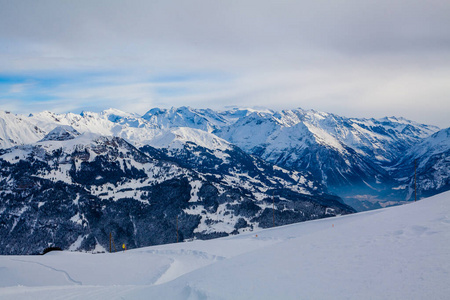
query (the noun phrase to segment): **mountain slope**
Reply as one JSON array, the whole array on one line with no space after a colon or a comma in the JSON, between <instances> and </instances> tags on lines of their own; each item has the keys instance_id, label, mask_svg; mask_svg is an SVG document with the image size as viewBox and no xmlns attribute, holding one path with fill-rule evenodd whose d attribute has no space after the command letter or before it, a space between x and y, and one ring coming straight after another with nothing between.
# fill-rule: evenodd
<instances>
[{"instance_id":1,"label":"mountain slope","mask_svg":"<svg viewBox=\"0 0 450 300\"><path fill-rule=\"evenodd\" d=\"M210 199L219 199L219 203L215 204L216 215L212 215L211 219L226 219L227 211L223 208L234 209L247 217L253 214L260 215L257 219L260 227L269 227L286 223L305 220L296 214L301 210L304 218L311 214L315 215L319 213L308 204L312 201L324 205L331 205L339 207L345 207L338 197L327 195L325 187L312 180L310 174L288 171L268 163L256 157L252 157L240 149L213 135L198 130L187 128L173 129L164 139L165 143L160 145L167 158L181 166L191 169L202 175L217 188L221 185L230 186L242 195L244 200L241 205L237 206L233 203L224 204L224 195L229 201L233 201L233 196L226 193L220 197L215 188L211 189ZM263 200L265 206L262 210L251 202L248 197ZM276 208L275 214L272 211L272 207ZM191 141L198 141L199 145ZM146 153L146 146L142 150Z\"/></svg>"},{"instance_id":2,"label":"mountain slope","mask_svg":"<svg viewBox=\"0 0 450 300\"><path fill-rule=\"evenodd\" d=\"M351 205L361 209L373 208L403 200L402 196L392 192L397 183L388 170L398 159L406 151L426 137L438 129L434 127L415 123L401 118L365 119L346 118L327 113L297 109L278 112L256 112L246 115L234 123L214 132L214 133L236 145L248 152L259 156L263 159L288 169L311 172L316 180L320 181L331 191L341 196Z\"/></svg>"},{"instance_id":3,"label":"mountain slope","mask_svg":"<svg viewBox=\"0 0 450 300\"><path fill-rule=\"evenodd\" d=\"M171 109L163 109L155 108L148 111L142 118L155 126L162 129L176 127L188 127L202 130L208 132L210 132L218 128L227 124L227 120L218 113L210 109L193 109L189 107L184 107L176 108L172 107Z\"/></svg>"},{"instance_id":4,"label":"mountain slope","mask_svg":"<svg viewBox=\"0 0 450 300\"><path fill-rule=\"evenodd\" d=\"M409 150L399 161L392 172L392 176L396 176L400 184L397 188L400 191L404 191L404 199L411 200L415 198L414 189L414 172L416 167L416 179L417 195L418 199L449 190L450 186L450 127L440 131L427 138L420 143Z\"/></svg>"},{"instance_id":5,"label":"mountain slope","mask_svg":"<svg viewBox=\"0 0 450 300\"><path fill-rule=\"evenodd\" d=\"M207 241L197 241L149 247L113 254L90 254L63 252L52 252L43 256L0 256L0 297L6 299L47 299L51 298L116 299L296 299L395 299L447 299L450 292L448 283L450 266L450 194L447 192L416 203L345 216L307 222Z\"/></svg>"},{"instance_id":6,"label":"mountain slope","mask_svg":"<svg viewBox=\"0 0 450 300\"><path fill-rule=\"evenodd\" d=\"M125 243L131 248L165 243L194 238L210 238L243 232L262 227L271 227L275 216L275 226L341 214L352 213L353 209L343 204L338 197L328 195L301 176L271 167L272 173L259 170L262 165L253 165L244 152L234 147L232 151L219 154L218 169L233 169L228 173L214 174L193 164L180 164L180 157L172 157L163 151L145 145L142 152L121 138L100 136L87 133L68 139L55 138L55 133L75 132L67 127L51 132L41 141L35 144L20 146L0 151L0 214L2 222L0 226L0 250L2 254L23 254L38 253L51 244L65 249L101 251L108 247L109 232L114 233L116 242ZM261 173L261 178L253 178L248 174L252 171ZM228 165L228 161L241 161L242 165ZM200 146L189 143L198 153ZM205 159L205 165L212 162ZM220 159L228 155L226 161ZM209 149L202 148L207 154Z\"/></svg>"},{"instance_id":7,"label":"mountain slope","mask_svg":"<svg viewBox=\"0 0 450 300\"><path fill-rule=\"evenodd\" d=\"M26 117L21 116L13 114L9 112L4 111L0 111L0 149L12 147L18 145L26 144L35 142L41 139L45 136L46 132L32 123L28 121Z\"/></svg>"},{"instance_id":8,"label":"mountain slope","mask_svg":"<svg viewBox=\"0 0 450 300\"><path fill-rule=\"evenodd\" d=\"M80 135L80 133L70 126L66 126L62 125L64 126L59 126L54 129L45 136L41 141L50 141L52 140L57 141L61 141L73 139Z\"/></svg>"}]
</instances>

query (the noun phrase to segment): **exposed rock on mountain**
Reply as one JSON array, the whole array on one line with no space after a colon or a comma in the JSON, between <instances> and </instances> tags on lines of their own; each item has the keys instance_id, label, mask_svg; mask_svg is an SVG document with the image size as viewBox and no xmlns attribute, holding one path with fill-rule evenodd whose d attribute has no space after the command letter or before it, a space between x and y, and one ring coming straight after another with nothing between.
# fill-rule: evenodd
<instances>
[{"instance_id":1,"label":"exposed rock on mountain","mask_svg":"<svg viewBox=\"0 0 450 300\"><path fill-rule=\"evenodd\" d=\"M218 143L213 150L184 141L176 151L174 147L162 151L147 145L139 150L121 138L99 136L89 132L69 139L45 139L37 143L0 150L0 254L23 254L40 253L50 245L73 250L103 251L108 248L110 231L118 244L125 243L131 248L173 242L177 239L177 225L179 239L208 238L228 235L263 227L278 225L355 212L337 197L326 194L323 187L317 185L298 172L290 172L251 157L241 150L214 136ZM63 137L70 130L59 128L49 136ZM200 136L205 132L196 131Z\"/></svg>"},{"instance_id":2,"label":"exposed rock on mountain","mask_svg":"<svg viewBox=\"0 0 450 300\"><path fill-rule=\"evenodd\" d=\"M420 143L411 148L399 161L391 170L392 176L396 178L399 183L396 189L403 192L407 201L415 199L415 195L414 186L416 185L418 198L427 197L450 189L450 127L440 131L425 139ZM414 174L416 171L416 177Z\"/></svg>"}]
</instances>

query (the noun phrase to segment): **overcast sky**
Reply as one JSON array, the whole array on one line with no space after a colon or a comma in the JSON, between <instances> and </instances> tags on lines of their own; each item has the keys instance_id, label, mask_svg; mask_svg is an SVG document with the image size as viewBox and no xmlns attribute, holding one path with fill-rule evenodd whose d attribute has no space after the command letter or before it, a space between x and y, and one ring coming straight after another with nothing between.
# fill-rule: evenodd
<instances>
[{"instance_id":1,"label":"overcast sky","mask_svg":"<svg viewBox=\"0 0 450 300\"><path fill-rule=\"evenodd\" d=\"M98 111L111 107L142 114L154 107L186 106L219 109L229 106L263 106L274 109L310 108L351 117L366 117L401 116L423 123L438 125L442 128L450 126L450 0L389 0L271 1L259 0L243 1L198 0L88 1L0 0L0 109L21 113L48 110L59 113L87 110Z\"/></svg>"}]
</instances>

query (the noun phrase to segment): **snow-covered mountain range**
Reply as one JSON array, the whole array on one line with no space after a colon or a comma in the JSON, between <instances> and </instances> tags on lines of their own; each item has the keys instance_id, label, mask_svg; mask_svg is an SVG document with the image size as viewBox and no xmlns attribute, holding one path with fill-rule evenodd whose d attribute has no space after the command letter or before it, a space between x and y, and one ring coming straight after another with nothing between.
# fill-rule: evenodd
<instances>
[{"instance_id":1,"label":"snow-covered mountain range","mask_svg":"<svg viewBox=\"0 0 450 300\"><path fill-rule=\"evenodd\" d=\"M327 186L328 190L341 196L350 204L357 206L377 207L382 200L380 196L391 201L409 200L409 192L402 188L404 182L398 180L406 176L397 176L395 170L411 166L411 162L403 159L404 154L416 147L420 151L423 140L440 130L436 127L417 123L401 118L392 117L379 119L367 119L347 118L328 113L300 109L279 111L246 109L235 108L224 111L214 111L210 109L195 109L187 107L166 109L154 108L141 116L111 109L99 113L85 112L81 114L55 114L47 111L26 117L0 111L0 144L2 148L37 142L57 126L66 125L71 126L80 133L89 132L101 135L121 137L138 148L148 145L163 149L174 134L171 129L191 128L201 131L185 131L182 135L184 140L209 148L213 145L204 144L210 139L217 142L219 137L249 153L279 166L292 170L310 172L316 180ZM398 165L400 160L405 167Z\"/></svg>"},{"instance_id":2,"label":"snow-covered mountain range","mask_svg":"<svg viewBox=\"0 0 450 300\"><path fill-rule=\"evenodd\" d=\"M327 113L301 109L278 111L233 108L225 111L182 107L167 109L154 108L141 116L112 109L97 113L90 112L61 114L43 112L24 116L0 111L1 214L4 221L0 227L3 236L21 231L21 239L27 240L41 224L46 234L41 241L57 240L65 236L64 247L84 250L107 245L107 230L123 232L119 236L135 247L174 241L177 216L182 219L180 233L183 239L208 238L305 220L354 212L344 202L359 210L391 205L414 199L414 164L417 164L416 184L419 198L449 190L449 131L399 118L365 119L347 118ZM30 253L31 249L12 247L2 253ZM62 229L59 237L54 224L64 221L71 234ZM50 219L59 213L62 217L57 222ZM149 235L156 227L158 233ZM37 249L46 248L42 243Z\"/></svg>"},{"instance_id":3,"label":"snow-covered mountain range","mask_svg":"<svg viewBox=\"0 0 450 300\"><path fill-rule=\"evenodd\" d=\"M39 253L50 245L57 245L65 249L103 251L108 245L109 232L113 232L117 243L126 244L132 248L196 238L206 239L263 228L354 212L337 197L326 194L323 186L310 179L311 175L283 169L248 154L218 137L211 138L209 133L194 129L186 128L172 130L159 138L159 146L165 145L162 151L148 145L138 149L119 137L103 136L88 132L81 133L67 125L57 127L38 142L0 150L0 217L0 254L22 254ZM186 141L184 135L197 137L199 144Z\"/></svg>"}]
</instances>

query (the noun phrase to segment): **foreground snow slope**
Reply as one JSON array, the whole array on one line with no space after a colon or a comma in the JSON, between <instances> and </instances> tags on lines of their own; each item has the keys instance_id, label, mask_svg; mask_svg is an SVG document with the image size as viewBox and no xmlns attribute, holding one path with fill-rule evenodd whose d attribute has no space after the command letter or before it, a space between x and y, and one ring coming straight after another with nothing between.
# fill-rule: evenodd
<instances>
[{"instance_id":1,"label":"foreground snow slope","mask_svg":"<svg viewBox=\"0 0 450 300\"><path fill-rule=\"evenodd\" d=\"M351 215L307 222L220 239L165 245L112 254L90 254L63 252L53 252L43 256L0 256L0 299L448 299L450 292L450 191L415 203Z\"/></svg>"}]
</instances>

